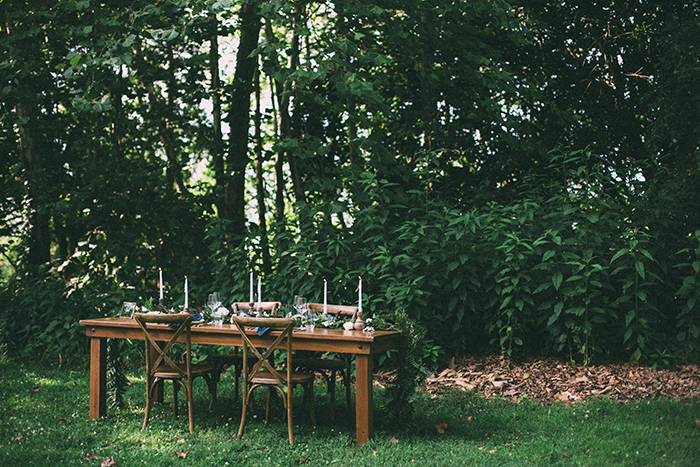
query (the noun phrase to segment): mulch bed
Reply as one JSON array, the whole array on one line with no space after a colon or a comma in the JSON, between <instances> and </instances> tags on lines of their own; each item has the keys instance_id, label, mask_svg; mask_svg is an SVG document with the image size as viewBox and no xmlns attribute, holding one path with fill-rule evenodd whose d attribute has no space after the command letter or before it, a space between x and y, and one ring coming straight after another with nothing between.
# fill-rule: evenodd
<instances>
[{"instance_id":1,"label":"mulch bed","mask_svg":"<svg viewBox=\"0 0 700 467\"><path fill-rule=\"evenodd\" d=\"M588 398L605 396L618 400L641 400L649 398L692 399L700 397L700 364L679 365L672 368L655 369L631 363L578 366L552 359L520 359L493 356L489 357L467 357L453 361L450 367L426 379L424 390L436 397L448 388L457 388L467 391L475 390L485 398L498 397L515 401L525 398L547 404L557 401L567 404L584 400ZM377 374L377 384L384 385L392 379L393 373Z\"/></svg>"}]
</instances>

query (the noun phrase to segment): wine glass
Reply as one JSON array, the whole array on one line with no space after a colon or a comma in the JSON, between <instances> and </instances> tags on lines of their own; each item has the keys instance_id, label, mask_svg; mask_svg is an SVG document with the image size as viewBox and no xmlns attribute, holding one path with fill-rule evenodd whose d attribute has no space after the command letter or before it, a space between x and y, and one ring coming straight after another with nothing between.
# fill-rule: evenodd
<instances>
[{"instance_id":1,"label":"wine glass","mask_svg":"<svg viewBox=\"0 0 700 467\"><path fill-rule=\"evenodd\" d=\"M302 324L306 324L304 322L305 313L307 306L307 299L302 296L297 295L294 297L294 301L293 305L298 315L302 316Z\"/></svg>"},{"instance_id":2,"label":"wine glass","mask_svg":"<svg viewBox=\"0 0 700 467\"><path fill-rule=\"evenodd\" d=\"M208 297L207 306L210 308L214 325L218 325L222 324L223 317L218 314L218 309L222 303L219 292L213 292Z\"/></svg>"},{"instance_id":3,"label":"wine glass","mask_svg":"<svg viewBox=\"0 0 700 467\"><path fill-rule=\"evenodd\" d=\"M303 311L304 312L303 317L303 322L305 323L305 327L307 331L313 331L316 323L319 318L317 313L311 308L308 308Z\"/></svg>"}]
</instances>

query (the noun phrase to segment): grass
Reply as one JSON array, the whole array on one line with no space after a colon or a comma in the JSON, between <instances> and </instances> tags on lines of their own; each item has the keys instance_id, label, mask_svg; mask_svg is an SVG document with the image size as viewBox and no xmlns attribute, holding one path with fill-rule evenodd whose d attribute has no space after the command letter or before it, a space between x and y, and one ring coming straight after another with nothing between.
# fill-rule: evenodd
<instances>
[{"instance_id":1,"label":"grass","mask_svg":"<svg viewBox=\"0 0 700 467\"><path fill-rule=\"evenodd\" d=\"M299 399L295 404L295 446L287 445L285 424L277 418L267 427L257 419L248 422L243 440L236 439L240 413L239 401L234 401L231 380L224 378L219 387L222 418L219 422L207 409L208 395L203 381L196 382L196 434L189 434L186 415L174 420L171 414L169 382L166 388L166 404L156 408L148 428L142 432L145 385L139 374L128 375L133 382L126 395L127 408L109 411L107 418L90 421L88 417L89 376L86 369L52 367L16 362L0 362L0 457L4 466L97 466L111 456L119 467L188 465L193 466L257 465L362 466L443 466L447 465L506 466L574 465L597 466L700 466L700 431L695 420L700 418L700 401L653 400L624 403L599 398L576 406L544 406L525 400L518 403L483 399L474 394L455 390L433 399L423 395L417 400L413 422L402 427L383 422L384 390L375 389L375 440L356 447L352 411L347 408L340 390L336 401L337 419L333 426L328 419L328 400L325 387L318 386L316 401L319 428L312 432L307 411ZM175 456L186 450L186 458Z\"/></svg>"}]
</instances>

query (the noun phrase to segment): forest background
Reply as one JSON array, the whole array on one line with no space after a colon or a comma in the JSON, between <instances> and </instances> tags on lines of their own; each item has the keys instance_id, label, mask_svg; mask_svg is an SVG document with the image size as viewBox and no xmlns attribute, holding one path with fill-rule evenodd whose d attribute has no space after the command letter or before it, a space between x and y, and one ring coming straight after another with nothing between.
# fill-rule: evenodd
<instances>
[{"instance_id":1,"label":"forest background","mask_svg":"<svg viewBox=\"0 0 700 467\"><path fill-rule=\"evenodd\" d=\"M158 297L158 271L162 270L167 304L182 307L184 277L188 276L190 303L203 308L208 292L221 291L226 302L247 300L250 269L262 278L264 297L289 302L296 293L321 302L325 278L330 303L356 303L358 275L363 279L364 312L390 322L406 317L420 332L420 351L430 365L454 355L503 353L555 356L582 363L603 359L663 364L698 359L700 276L700 7L697 1L414 0L294 0L148 0L3 0L0 4L0 213L0 345L5 356L61 361L87 355L87 341L78 319L116 314L124 301L146 303Z\"/></svg>"}]
</instances>

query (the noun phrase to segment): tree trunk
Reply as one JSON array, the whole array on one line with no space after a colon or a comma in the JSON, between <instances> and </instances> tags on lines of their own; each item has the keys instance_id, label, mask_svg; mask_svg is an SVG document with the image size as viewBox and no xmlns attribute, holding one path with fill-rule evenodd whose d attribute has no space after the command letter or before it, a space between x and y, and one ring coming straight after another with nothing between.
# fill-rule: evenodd
<instances>
[{"instance_id":1,"label":"tree trunk","mask_svg":"<svg viewBox=\"0 0 700 467\"><path fill-rule=\"evenodd\" d=\"M305 191L302 174L297 164L297 159L291 150L286 151L288 164L289 164L292 183L292 188L296 202L306 202ZM295 24L294 32L292 38L290 64L290 71L295 71L299 65L299 36L297 32L299 25ZM285 111L281 113L281 126L283 136L291 137L294 136L291 118L288 111L288 97L284 97L285 101ZM303 11L297 15L298 21L303 24L305 21L305 12ZM286 96L293 83L287 82L285 85L285 91L284 95ZM299 130L299 125L297 125L297 130Z\"/></svg>"},{"instance_id":2,"label":"tree trunk","mask_svg":"<svg viewBox=\"0 0 700 467\"><path fill-rule=\"evenodd\" d=\"M42 140L38 125L38 111L32 104L18 103L16 107L17 116L23 123L19 125L20 146L26 161L25 179L29 201L27 212L29 221L27 262L32 265L41 265L50 262L50 217L44 205L47 197L46 189L47 185L46 178L45 158L42 149L47 147ZM13 46L9 46L9 54L12 59L21 62L29 61ZM21 94L28 96L38 94L40 90L28 89ZM32 86L17 79L14 84L18 88ZM4 31L9 37L12 31L9 22L3 25Z\"/></svg>"},{"instance_id":3,"label":"tree trunk","mask_svg":"<svg viewBox=\"0 0 700 467\"><path fill-rule=\"evenodd\" d=\"M236 59L236 67L232 92L230 96L230 107L228 117L230 128L230 137L227 158L227 169L228 173L225 190L225 202L224 217L233 221L236 226L242 228L245 223L245 170L249 159L248 154L248 133L250 121L250 104L253 80L257 67L257 61L255 57L249 57L257 45L261 23L257 2L242 4L240 12L241 28L241 34Z\"/></svg>"},{"instance_id":4,"label":"tree trunk","mask_svg":"<svg viewBox=\"0 0 700 467\"><path fill-rule=\"evenodd\" d=\"M285 203L284 197L285 189L285 183L283 166L284 164L284 155L283 151L277 151L275 155L275 220L277 225L277 229L284 229L284 225L285 215L284 211ZM273 118L273 131L276 139L279 139L279 114L277 111L275 103L277 96L276 86L277 82L270 77L271 98Z\"/></svg>"},{"instance_id":5,"label":"tree trunk","mask_svg":"<svg viewBox=\"0 0 700 467\"><path fill-rule=\"evenodd\" d=\"M260 91L260 75L258 71L255 75L255 113L254 118L255 130L255 161L256 183L256 193L258 209L260 243L261 253L263 264L263 271L267 274L271 274L271 266L266 221L266 210L265 201L266 195L264 186L263 153L261 131L261 114Z\"/></svg>"},{"instance_id":6,"label":"tree trunk","mask_svg":"<svg viewBox=\"0 0 700 467\"><path fill-rule=\"evenodd\" d=\"M19 126L20 141L27 164L27 182L29 201L28 215L30 224L28 241L29 245L27 258L28 264L39 265L50 262L50 233L49 222L50 218L43 205L42 200L46 198L45 165L44 156L41 149L43 145L38 128L36 110L27 104L18 104L16 108L19 119L27 122Z\"/></svg>"},{"instance_id":7,"label":"tree trunk","mask_svg":"<svg viewBox=\"0 0 700 467\"><path fill-rule=\"evenodd\" d=\"M218 21L215 15L210 15L212 32L210 42L210 47L209 60L211 79L211 95L213 108L212 113L213 122L211 151L216 187L225 187L223 151L223 142L221 124L221 94L219 65L218 28ZM224 208L224 202L223 197L217 195L216 202L220 214Z\"/></svg>"}]
</instances>

